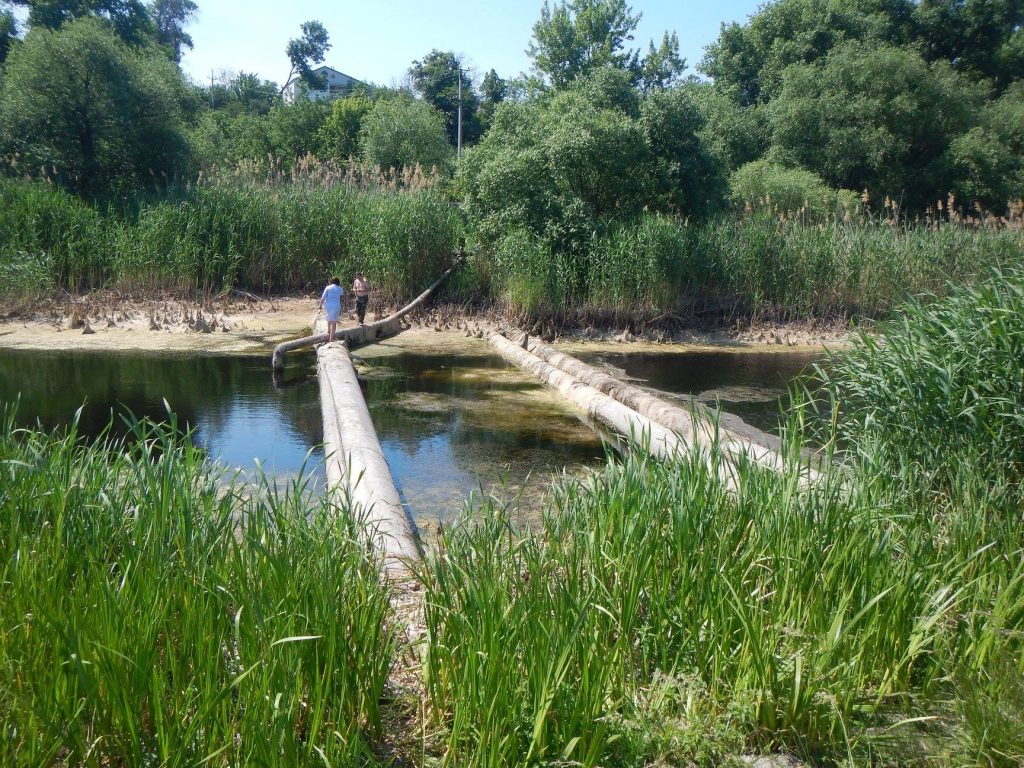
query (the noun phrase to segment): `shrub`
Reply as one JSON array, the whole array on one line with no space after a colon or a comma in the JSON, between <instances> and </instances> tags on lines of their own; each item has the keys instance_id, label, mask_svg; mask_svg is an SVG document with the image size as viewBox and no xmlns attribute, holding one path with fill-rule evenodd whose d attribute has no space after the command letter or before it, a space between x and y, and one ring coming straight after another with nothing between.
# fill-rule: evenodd
<instances>
[{"instance_id":1,"label":"shrub","mask_svg":"<svg viewBox=\"0 0 1024 768\"><path fill-rule=\"evenodd\" d=\"M809 171L797 168L786 168L764 159L748 163L735 171L730 180L730 195L734 206L739 209L764 209L790 213L800 212L815 220L831 216L842 218L856 214L860 209L857 193L832 189L817 175Z\"/></svg>"}]
</instances>

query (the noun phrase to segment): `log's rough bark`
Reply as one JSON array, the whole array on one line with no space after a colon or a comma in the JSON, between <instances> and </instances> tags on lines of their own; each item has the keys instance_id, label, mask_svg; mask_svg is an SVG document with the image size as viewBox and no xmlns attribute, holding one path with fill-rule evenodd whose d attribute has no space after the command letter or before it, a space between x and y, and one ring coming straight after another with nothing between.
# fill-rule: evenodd
<instances>
[{"instance_id":1,"label":"log's rough bark","mask_svg":"<svg viewBox=\"0 0 1024 768\"><path fill-rule=\"evenodd\" d=\"M334 340L343 340L351 348L361 346L396 335L403 329L401 322L402 318L422 305L461 263L463 257L459 256L451 267L447 270L430 286L410 303L391 315L375 323L336 331ZM272 366L274 370L282 370L284 366L284 356L288 352L329 341L327 333L323 332L282 343L276 346L272 355Z\"/></svg>"},{"instance_id":2,"label":"log's rough bark","mask_svg":"<svg viewBox=\"0 0 1024 768\"><path fill-rule=\"evenodd\" d=\"M688 443L710 449L715 443L732 461L748 460L775 471L781 471L785 463L778 440L751 427L734 415L712 413L708 408L694 402L691 409L682 408L669 403L636 386L610 376L570 356L560 352L528 336L526 342L528 351L549 364L678 434ZM808 467L806 480L815 480L818 474Z\"/></svg>"},{"instance_id":3,"label":"log's rough bark","mask_svg":"<svg viewBox=\"0 0 1024 768\"><path fill-rule=\"evenodd\" d=\"M324 446L328 491L340 504L347 500L352 513L363 522L367 536L375 548L383 553L387 573L401 577L409 574L409 563L422 557L415 526L403 507L373 425L347 348L344 343L333 343L318 349L318 365L324 432Z\"/></svg>"}]
</instances>

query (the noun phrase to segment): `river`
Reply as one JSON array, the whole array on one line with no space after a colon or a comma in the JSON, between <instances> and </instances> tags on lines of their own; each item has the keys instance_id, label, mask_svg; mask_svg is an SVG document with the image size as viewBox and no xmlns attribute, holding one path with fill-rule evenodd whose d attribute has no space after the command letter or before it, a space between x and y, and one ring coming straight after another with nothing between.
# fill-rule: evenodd
<instances>
[{"instance_id":1,"label":"river","mask_svg":"<svg viewBox=\"0 0 1024 768\"><path fill-rule=\"evenodd\" d=\"M491 495L502 501L519 501L524 514L532 513L555 474L601 465L607 450L600 437L552 392L492 355L415 352L357 357L367 402L395 480L418 524L426 530L455 518L471 496ZM296 355L280 384L275 385L265 356L161 356L123 353L4 351L0 351L0 402L19 398L18 422L53 429L65 428L77 416L79 434L92 439L113 420L112 430L124 432L123 414L164 420L169 405L197 443L226 467L251 474L258 466L280 481L308 472L316 487L323 483L319 392L311 355ZM818 356L812 353L690 352L605 352L577 353L593 365L621 369L630 378L672 395L692 395L721 405L759 428L770 430L777 425L778 401L787 383Z\"/></svg>"}]
</instances>

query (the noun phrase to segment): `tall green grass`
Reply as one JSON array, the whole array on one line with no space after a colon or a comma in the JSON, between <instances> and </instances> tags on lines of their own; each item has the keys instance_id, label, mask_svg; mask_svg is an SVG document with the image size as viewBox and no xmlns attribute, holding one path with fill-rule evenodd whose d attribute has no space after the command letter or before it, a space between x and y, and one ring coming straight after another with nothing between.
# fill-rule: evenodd
<instances>
[{"instance_id":1,"label":"tall green grass","mask_svg":"<svg viewBox=\"0 0 1024 768\"><path fill-rule=\"evenodd\" d=\"M171 426L134 425L130 439L85 445L71 432L66 438L13 428L10 410L0 420L0 764L7 766L355 765L368 758L381 729L380 700L396 640L389 623L389 602L376 560L357 539L353 521L323 504L309 508L300 492L280 496L269 489L243 497L237 487L222 488L200 451L178 437Z\"/></svg>"},{"instance_id":2,"label":"tall green grass","mask_svg":"<svg viewBox=\"0 0 1024 768\"><path fill-rule=\"evenodd\" d=\"M656 214L606 225L579 253L556 252L540 239L513 231L493 247L495 268L494 291L513 311L531 317L587 315L628 320L673 310L681 313L791 320L884 316L911 295L943 292L949 282L970 281L992 267L1024 264L1024 231L1018 227L975 226L954 222L922 226L886 221L808 223L759 211L750 215L690 223Z\"/></svg>"},{"instance_id":3,"label":"tall green grass","mask_svg":"<svg viewBox=\"0 0 1024 768\"><path fill-rule=\"evenodd\" d=\"M1019 473L1020 382L1024 380L1024 355L1015 354L1024 322L1018 303L1024 281L1018 271L910 312L881 345L865 341L830 369L824 389L841 418L817 437L849 452L846 465L827 461L819 485L801 488L796 460L780 475L741 463L736 493L726 491L698 453L668 464L633 454L592 478L562 486L537 531L515 532L501 510L485 510L485 520L453 527L423 569L430 638L425 671L431 712L445 734L448 765L495 766L565 762L584 765L715 764L731 754L784 749L827 763L922 760L937 764L1018 765L1024 757L1024 500ZM879 394L878 402L846 408L850 392ZM790 426L793 447L807 437L800 410ZM960 386L946 387L941 369L962 371Z\"/></svg>"},{"instance_id":4,"label":"tall green grass","mask_svg":"<svg viewBox=\"0 0 1024 768\"><path fill-rule=\"evenodd\" d=\"M830 385L842 417L838 422L843 442L853 446L867 446L871 456L886 466L926 466L934 477L952 477L965 461L983 461L989 475L997 470L1013 482L1024 480L1024 322L1024 265L993 272L972 285L955 286L948 297L908 303L876 336L862 334L853 348L842 353L819 374Z\"/></svg>"},{"instance_id":5,"label":"tall green grass","mask_svg":"<svg viewBox=\"0 0 1024 768\"><path fill-rule=\"evenodd\" d=\"M332 275L350 276L359 269L370 274L383 298L412 296L449 266L462 226L459 214L434 190L361 189L342 185L282 184L276 185L214 180L133 201L111 202L103 210L45 183L0 179L0 274L18 279L5 283L5 292L12 296L56 288L75 290L107 286L128 290L220 291L233 286L264 292L317 288Z\"/></svg>"}]
</instances>

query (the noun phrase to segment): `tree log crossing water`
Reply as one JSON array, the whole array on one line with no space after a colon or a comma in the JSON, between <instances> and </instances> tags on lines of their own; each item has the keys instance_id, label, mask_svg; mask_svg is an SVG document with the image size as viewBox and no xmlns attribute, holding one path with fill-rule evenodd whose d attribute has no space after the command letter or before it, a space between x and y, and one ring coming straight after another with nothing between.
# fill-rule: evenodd
<instances>
[{"instance_id":1,"label":"tree log crossing water","mask_svg":"<svg viewBox=\"0 0 1024 768\"><path fill-rule=\"evenodd\" d=\"M734 431L737 423L755 432L740 420L730 416L731 430L711 414L685 410L669 404L638 388L608 376L571 357L524 336L522 343L515 343L496 332L488 337L491 344L505 359L537 377L564 395L578 408L592 418L617 432L658 458L684 457L688 446L697 446L707 458L709 466L728 487L735 487L734 464L747 459L777 472L783 468L783 458L780 453ZM716 462L711 453L716 446L730 462ZM802 476L804 482L812 482L817 475L808 467Z\"/></svg>"}]
</instances>

